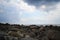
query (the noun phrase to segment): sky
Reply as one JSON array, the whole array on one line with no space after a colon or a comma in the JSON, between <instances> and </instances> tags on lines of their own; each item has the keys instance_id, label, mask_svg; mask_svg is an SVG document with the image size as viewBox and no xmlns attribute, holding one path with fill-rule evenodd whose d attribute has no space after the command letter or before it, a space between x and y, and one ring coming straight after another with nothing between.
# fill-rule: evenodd
<instances>
[{"instance_id":1,"label":"sky","mask_svg":"<svg viewBox=\"0 0 60 40\"><path fill-rule=\"evenodd\" d=\"M18 24L60 24L60 0L0 0L0 21L1 23L5 23Z\"/></svg>"}]
</instances>

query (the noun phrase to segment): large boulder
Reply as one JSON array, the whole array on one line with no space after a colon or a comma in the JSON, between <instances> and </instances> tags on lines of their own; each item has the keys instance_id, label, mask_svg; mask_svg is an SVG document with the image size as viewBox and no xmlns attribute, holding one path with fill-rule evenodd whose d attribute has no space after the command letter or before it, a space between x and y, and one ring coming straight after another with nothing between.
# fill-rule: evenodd
<instances>
[{"instance_id":1,"label":"large boulder","mask_svg":"<svg viewBox=\"0 0 60 40\"><path fill-rule=\"evenodd\" d=\"M48 30L47 35L47 36L49 39L50 40L60 40L60 31L52 30Z\"/></svg>"}]
</instances>

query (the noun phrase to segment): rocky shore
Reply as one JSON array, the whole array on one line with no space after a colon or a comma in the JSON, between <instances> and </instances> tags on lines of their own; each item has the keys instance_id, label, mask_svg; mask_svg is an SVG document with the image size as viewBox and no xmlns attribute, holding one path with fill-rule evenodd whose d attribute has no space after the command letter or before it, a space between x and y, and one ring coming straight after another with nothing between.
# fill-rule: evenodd
<instances>
[{"instance_id":1,"label":"rocky shore","mask_svg":"<svg viewBox=\"0 0 60 40\"><path fill-rule=\"evenodd\" d=\"M42 25L38 26L39 25L25 25L13 24L4 23L6 24L2 23L0 23L0 40L60 40L60 26L54 25L44 25L46 26Z\"/></svg>"}]
</instances>

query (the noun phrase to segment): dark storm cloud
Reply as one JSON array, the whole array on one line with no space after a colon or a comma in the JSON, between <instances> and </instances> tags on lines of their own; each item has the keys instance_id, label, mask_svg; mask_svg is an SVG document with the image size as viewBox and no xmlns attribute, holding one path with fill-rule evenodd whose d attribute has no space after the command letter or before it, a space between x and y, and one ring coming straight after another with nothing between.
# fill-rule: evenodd
<instances>
[{"instance_id":1,"label":"dark storm cloud","mask_svg":"<svg viewBox=\"0 0 60 40\"><path fill-rule=\"evenodd\" d=\"M60 0L23 0L30 5L33 5L38 7L39 6L43 4L47 5L51 5L56 3L59 2L60 2Z\"/></svg>"}]
</instances>

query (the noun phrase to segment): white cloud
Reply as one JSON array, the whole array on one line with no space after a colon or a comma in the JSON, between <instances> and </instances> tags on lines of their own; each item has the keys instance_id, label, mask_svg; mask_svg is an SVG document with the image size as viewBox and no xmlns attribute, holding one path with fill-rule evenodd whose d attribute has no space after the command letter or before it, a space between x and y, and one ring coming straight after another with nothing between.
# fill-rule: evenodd
<instances>
[{"instance_id":1,"label":"white cloud","mask_svg":"<svg viewBox=\"0 0 60 40\"><path fill-rule=\"evenodd\" d=\"M36 10L35 6L31 6L24 2L25 1L20 1L18 5L17 5L19 8L24 10L25 11L30 12L34 12Z\"/></svg>"},{"instance_id":2,"label":"white cloud","mask_svg":"<svg viewBox=\"0 0 60 40\"><path fill-rule=\"evenodd\" d=\"M0 0L0 4L2 4L6 6L16 6L17 9L23 10L29 12L34 12L36 10L35 6L31 6L26 3L22 0L10 0L9 2L2 0L3 1Z\"/></svg>"},{"instance_id":3,"label":"white cloud","mask_svg":"<svg viewBox=\"0 0 60 40\"><path fill-rule=\"evenodd\" d=\"M58 3L55 5L55 9L53 10L51 10L47 13L51 14L48 16L52 18L53 19L57 19L55 18L60 17L60 3Z\"/></svg>"},{"instance_id":4,"label":"white cloud","mask_svg":"<svg viewBox=\"0 0 60 40\"><path fill-rule=\"evenodd\" d=\"M60 17L60 2L54 5L49 5L51 6L47 5L44 5L40 6L40 10L41 10L43 14L49 14L44 17L47 18L49 20L53 20L57 18L58 17Z\"/></svg>"},{"instance_id":5,"label":"white cloud","mask_svg":"<svg viewBox=\"0 0 60 40\"><path fill-rule=\"evenodd\" d=\"M40 8L39 9L43 11L48 7L45 5L40 5Z\"/></svg>"},{"instance_id":6,"label":"white cloud","mask_svg":"<svg viewBox=\"0 0 60 40\"><path fill-rule=\"evenodd\" d=\"M44 14L39 16L34 16L29 18L22 18L22 20L21 20L23 23L28 23L30 21L30 22L32 21L32 24L33 22L38 22L38 21L42 23L46 23L49 24L50 23L50 24L55 24L55 21L57 18L60 18L60 3L57 3L56 5L53 5L53 6L50 5L50 6L45 6L45 5L43 5L40 7L41 9L37 11L41 11L41 12L39 12L40 14ZM48 11L46 11L48 9ZM42 10L42 9L44 9ZM38 14L38 13L37 14Z\"/></svg>"}]
</instances>

